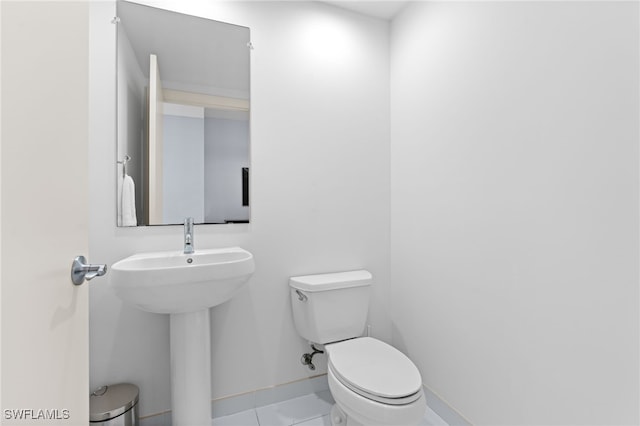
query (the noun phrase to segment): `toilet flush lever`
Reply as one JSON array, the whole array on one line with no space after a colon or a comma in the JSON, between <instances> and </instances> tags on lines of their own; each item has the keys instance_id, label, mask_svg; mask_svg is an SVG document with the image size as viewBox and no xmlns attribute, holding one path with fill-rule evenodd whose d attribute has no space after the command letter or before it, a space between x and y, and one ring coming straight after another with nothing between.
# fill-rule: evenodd
<instances>
[{"instance_id":1,"label":"toilet flush lever","mask_svg":"<svg viewBox=\"0 0 640 426\"><path fill-rule=\"evenodd\" d=\"M71 274L71 279L74 285L81 285L85 280L90 280L96 277L105 275L107 271L107 264L87 264L86 258L83 256L77 256L72 263Z\"/></svg>"},{"instance_id":2,"label":"toilet flush lever","mask_svg":"<svg viewBox=\"0 0 640 426\"><path fill-rule=\"evenodd\" d=\"M298 296L298 299L303 302L306 302L308 298L307 297L304 293L303 293L299 290L297 289L295 290Z\"/></svg>"}]
</instances>

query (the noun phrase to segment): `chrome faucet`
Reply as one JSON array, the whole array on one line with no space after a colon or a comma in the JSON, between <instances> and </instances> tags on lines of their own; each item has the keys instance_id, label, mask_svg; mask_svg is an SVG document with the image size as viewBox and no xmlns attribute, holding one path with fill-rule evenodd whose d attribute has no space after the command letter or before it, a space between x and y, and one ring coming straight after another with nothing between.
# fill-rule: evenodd
<instances>
[{"instance_id":1,"label":"chrome faucet","mask_svg":"<svg viewBox=\"0 0 640 426\"><path fill-rule=\"evenodd\" d=\"M193 222L193 217L187 217L184 221L184 254L190 254L194 252L194 245Z\"/></svg>"}]
</instances>

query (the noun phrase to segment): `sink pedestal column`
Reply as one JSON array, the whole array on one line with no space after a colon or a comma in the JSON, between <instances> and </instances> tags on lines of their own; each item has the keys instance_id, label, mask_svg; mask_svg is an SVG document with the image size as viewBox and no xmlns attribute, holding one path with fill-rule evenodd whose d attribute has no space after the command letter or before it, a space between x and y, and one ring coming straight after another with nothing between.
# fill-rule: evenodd
<instances>
[{"instance_id":1,"label":"sink pedestal column","mask_svg":"<svg viewBox=\"0 0 640 426\"><path fill-rule=\"evenodd\" d=\"M170 349L171 371L172 409L172 426L211 426L211 379L210 316L209 309L203 309L195 312L170 314Z\"/></svg>"}]
</instances>

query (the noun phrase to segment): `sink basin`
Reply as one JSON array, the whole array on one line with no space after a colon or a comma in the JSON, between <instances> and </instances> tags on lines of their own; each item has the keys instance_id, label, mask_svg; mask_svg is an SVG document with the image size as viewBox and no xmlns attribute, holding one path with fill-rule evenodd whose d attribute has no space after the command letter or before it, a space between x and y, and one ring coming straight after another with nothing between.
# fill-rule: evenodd
<instances>
[{"instance_id":1,"label":"sink basin","mask_svg":"<svg viewBox=\"0 0 640 426\"><path fill-rule=\"evenodd\" d=\"M154 252L133 255L113 264L110 272L112 285L118 297L144 311L170 314L192 312L218 305L230 299L247 281L253 273L255 268L253 256L250 252L238 247L198 250L190 254L185 254L180 251Z\"/></svg>"}]
</instances>

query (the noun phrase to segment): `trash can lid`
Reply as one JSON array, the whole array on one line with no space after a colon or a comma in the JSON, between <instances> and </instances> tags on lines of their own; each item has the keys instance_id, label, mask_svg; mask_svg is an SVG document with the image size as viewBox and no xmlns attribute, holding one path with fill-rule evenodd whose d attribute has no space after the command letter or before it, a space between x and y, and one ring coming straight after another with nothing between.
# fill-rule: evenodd
<instances>
[{"instance_id":1,"label":"trash can lid","mask_svg":"<svg viewBox=\"0 0 640 426\"><path fill-rule=\"evenodd\" d=\"M109 420L122 414L138 403L139 389L136 385L125 383L107 386L102 386L91 394L90 399L90 422Z\"/></svg>"}]
</instances>

